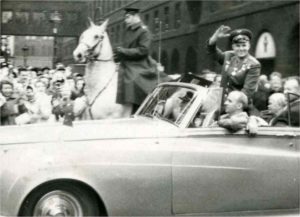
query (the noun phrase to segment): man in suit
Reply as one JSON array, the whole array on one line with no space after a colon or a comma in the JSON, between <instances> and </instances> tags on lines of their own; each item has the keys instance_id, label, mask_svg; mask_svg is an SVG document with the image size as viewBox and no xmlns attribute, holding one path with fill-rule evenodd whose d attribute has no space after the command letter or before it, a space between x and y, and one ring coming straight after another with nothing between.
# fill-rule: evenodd
<instances>
[{"instance_id":1,"label":"man in suit","mask_svg":"<svg viewBox=\"0 0 300 217\"><path fill-rule=\"evenodd\" d=\"M132 113L134 113L146 97L148 93L152 91L156 86L158 82L158 77L157 62L149 56L152 37L150 31L142 22L138 8L125 8L125 22L126 26L122 46L114 49L114 54L115 60L120 62L119 75L118 80L117 103L133 107ZM163 81L166 76L161 73L159 81Z\"/></svg>"},{"instance_id":2,"label":"man in suit","mask_svg":"<svg viewBox=\"0 0 300 217\"><path fill-rule=\"evenodd\" d=\"M208 52L222 65L222 73L221 87L223 87L225 96L230 92L234 90L238 90L243 92L248 98L250 104L251 104L253 95L256 89L257 84L260 73L261 67L260 63L254 57L249 54L250 46L251 48L250 42L252 38L252 32L247 29L237 29L230 32L231 28L227 26L221 25L215 32L208 41L207 48ZM232 46L232 50L223 52L216 45L218 40L227 36L231 42Z\"/></svg>"},{"instance_id":3,"label":"man in suit","mask_svg":"<svg viewBox=\"0 0 300 217\"><path fill-rule=\"evenodd\" d=\"M246 109L248 105L248 101L247 97L243 92L239 91L233 91L231 92L230 92L224 104L226 114L225 114L221 116L219 122L218 120L218 125L227 129L233 132L235 132L246 127L249 118L245 110Z\"/></svg>"}]
</instances>

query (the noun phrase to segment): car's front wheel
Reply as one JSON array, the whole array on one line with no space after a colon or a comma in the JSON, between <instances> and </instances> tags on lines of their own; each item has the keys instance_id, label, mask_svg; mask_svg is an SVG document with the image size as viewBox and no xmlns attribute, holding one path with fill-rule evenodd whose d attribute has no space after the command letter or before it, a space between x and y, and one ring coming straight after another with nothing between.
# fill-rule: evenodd
<instances>
[{"instance_id":1,"label":"car's front wheel","mask_svg":"<svg viewBox=\"0 0 300 217\"><path fill-rule=\"evenodd\" d=\"M22 216L99 216L99 207L97 203L97 198L95 194L89 191L78 186L67 183L60 183L58 184L53 184L45 186L36 190L29 195L26 199L21 209L20 214Z\"/></svg>"}]
</instances>

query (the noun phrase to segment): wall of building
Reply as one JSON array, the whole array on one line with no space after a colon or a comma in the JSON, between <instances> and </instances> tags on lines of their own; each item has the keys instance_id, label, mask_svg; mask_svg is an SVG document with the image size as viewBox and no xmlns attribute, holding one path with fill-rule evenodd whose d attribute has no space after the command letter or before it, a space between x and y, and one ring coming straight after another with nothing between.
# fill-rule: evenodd
<instances>
[{"instance_id":1,"label":"wall of building","mask_svg":"<svg viewBox=\"0 0 300 217\"><path fill-rule=\"evenodd\" d=\"M41 37L31 36L15 36L15 41L13 64L16 66L23 66L24 64L24 58L26 58L27 66L41 67L45 67L46 66L50 67L52 66L53 58L52 59L53 53L53 37L49 37L45 36ZM23 48L26 46L28 50L24 52Z\"/></svg>"}]
</instances>

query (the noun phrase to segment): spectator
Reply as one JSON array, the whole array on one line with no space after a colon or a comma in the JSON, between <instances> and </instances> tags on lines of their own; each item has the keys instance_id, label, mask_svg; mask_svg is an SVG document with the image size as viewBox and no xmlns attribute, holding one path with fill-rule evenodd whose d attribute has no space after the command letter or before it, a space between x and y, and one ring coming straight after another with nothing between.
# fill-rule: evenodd
<instances>
[{"instance_id":1,"label":"spectator","mask_svg":"<svg viewBox=\"0 0 300 217\"><path fill-rule=\"evenodd\" d=\"M44 67L40 70L42 71L41 76L44 75L49 75L50 68L48 67Z\"/></svg>"},{"instance_id":2,"label":"spectator","mask_svg":"<svg viewBox=\"0 0 300 217\"><path fill-rule=\"evenodd\" d=\"M77 78L75 82L75 90L76 98L79 97L85 96L84 95L84 90L85 82L83 78L77 77Z\"/></svg>"},{"instance_id":3,"label":"spectator","mask_svg":"<svg viewBox=\"0 0 300 217\"><path fill-rule=\"evenodd\" d=\"M0 65L0 81L6 79L8 79L9 71L9 67L8 63L4 62L1 62Z\"/></svg>"},{"instance_id":4,"label":"spectator","mask_svg":"<svg viewBox=\"0 0 300 217\"><path fill-rule=\"evenodd\" d=\"M277 72L273 72L274 73L271 73L270 77L270 81L271 95L272 93L283 92L283 85L281 73Z\"/></svg>"},{"instance_id":5,"label":"spectator","mask_svg":"<svg viewBox=\"0 0 300 217\"><path fill-rule=\"evenodd\" d=\"M14 94L14 88L13 83L7 80L2 80L0 83L0 91L5 100L4 104L2 101L1 112L1 125L14 125L16 124L15 119L18 115L23 113L27 110L26 109L22 103L21 104L20 99L15 97Z\"/></svg>"},{"instance_id":6,"label":"spectator","mask_svg":"<svg viewBox=\"0 0 300 217\"><path fill-rule=\"evenodd\" d=\"M63 119L63 124L66 125L70 126L74 125L71 123L75 120L74 107L74 102L75 101L71 100L71 88L67 85L63 85L61 91L61 96L60 98L56 98L53 102L53 107L52 112L55 116L57 121L59 121Z\"/></svg>"},{"instance_id":7,"label":"spectator","mask_svg":"<svg viewBox=\"0 0 300 217\"><path fill-rule=\"evenodd\" d=\"M24 105L26 109L26 113L24 113L16 118L16 123L19 124L26 124L39 123L48 121L49 118L51 114L51 105L50 100L46 101L39 97L38 96L32 86L28 86L26 89L26 98L24 101Z\"/></svg>"},{"instance_id":8,"label":"spectator","mask_svg":"<svg viewBox=\"0 0 300 217\"><path fill-rule=\"evenodd\" d=\"M269 98L268 110L270 115L271 115L270 119L266 121L269 123L273 122L273 120L272 119L279 115L281 111L285 108L287 104L285 95L282 93L273 93Z\"/></svg>"},{"instance_id":9,"label":"spectator","mask_svg":"<svg viewBox=\"0 0 300 217\"><path fill-rule=\"evenodd\" d=\"M48 94L46 87L46 85L43 81L39 80L38 79L35 83L36 96L37 100L41 103L43 107L46 106L46 107L50 105L51 108L51 100L52 96Z\"/></svg>"},{"instance_id":10,"label":"spectator","mask_svg":"<svg viewBox=\"0 0 300 217\"><path fill-rule=\"evenodd\" d=\"M56 71L52 78L52 83L50 89L51 89L50 91L53 96L57 95L55 94L60 94L61 88L66 82L66 78L63 71L59 70L57 71Z\"/></svg>"},{"instance_id":11,"label":"spectator","mask_svg":"<svg viewBox=\"0 0 300 217\"><path fill-rule=\"evenodd\" d=\"M299 111L300 113L300 80L299 76L295 76L293 77L288 77L284 85L284 93L286 97L288 105L273 119L272 120L270 124L272 126L278 126L278 125L283 123L289 125L289 121L292 127L293 126L300 127L299 121L300 119Z\"/></svg>"},{"instance_id":12,"label":"spectator","mask_svg":"<svg viewBox=\"0 0 300 217\"><path fill-rule=\"evenodd\" d=\"M233 31L229 33L231 29L230 27L222 25L215 32L208 41L207 49L219 63L223 65L221 75L222 73L222 78L221 85L224 89L225 95L234 90L239 90L245 93L248 99L251 103L253 94L255 91L260 73L261 67L260 63L252 56L249 54L250 46L250 42L252 38L252 32L247 29L238 29ZM229 35L232 46L233 51L222 52L216 45L217 41L221 38L228 37Z\"/></svg>"},{"instance_id":13,"label":"spectator","mask_svg":"<svg viewBox=\"0 0 300 217\"><path fill-rule=\"evenodd\" d=\"M70 87L71 91L71 100L75 100L77 98L77 94L75 86L75 81L73 77L71 76L67 77L66 78L66 84Z\"/></svg>"},{"instance_id":14,"label":"spectator","mask_svg":"<svg viewBox=\"0 0 300 217\"><path fill-rule=\"evenodd\" d=\"M38 79L41 81L45 84L46 89L46 93L49 94L50 94L50 86L51 80L48 74L44 74Z\"/></svg>"},{"instance_id":15,"label":"spectator","mask_svg":"<svg viewBox=\"0 0 300 217\"><path fill-rule=\"evenodd\" d=\"M253 95L253 104L256 110L257 109L259 111L263 111L267 110L268 106L268 99L270 95L270 87L268 79L266 75L260 75L259 78L257 87Z\"/></svg>"},{"instance_id":16,"label":"spectator","mask_svg":"<svg viewBox=\"0 0 300 217\"><path fill-rule=\"evenodd\" d=\"M224 104L225 106L225 112L227 113L221 116L219 122L218 120L218 125L227 129L233 132L235 132L243 128L245 128L248 121L248 116L244 109L246 109L248 105L248 101L247 97L243 92L239 91L234 91L230 92Z\"/></svg>"},{"instance_id":17,"label":"spectator","mask_svg":"<svg viewBox=\"0 0 300 217\"><path fill-rule=\"evenodd\" d=\"M24 90L25 93L25 88L30 84L31 76L31 71L30 71L25 68L20 68L19 70L18 81L22 86Z\"/></svg>"}]
</instances>

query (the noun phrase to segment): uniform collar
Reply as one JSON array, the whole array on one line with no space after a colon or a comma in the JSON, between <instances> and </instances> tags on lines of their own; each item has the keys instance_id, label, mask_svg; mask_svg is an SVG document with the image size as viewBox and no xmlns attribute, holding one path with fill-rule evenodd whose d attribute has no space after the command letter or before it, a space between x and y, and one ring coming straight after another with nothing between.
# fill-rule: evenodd
<instances>
[{"instance_id":1,"label":"uniform collar","mask_svg":"<svg viewBox=\"0 0 300 217\"><path fill-rule=\"evenodd\" d=\"M139 22L137 23L136 23L132 25L129 27L128 28L128 29L135 30L143 25L141 24L143 23Z\"/></svg>"}]
</instances>

